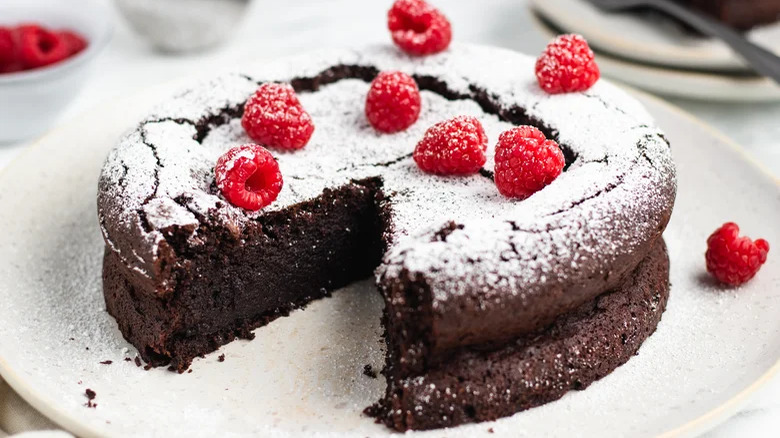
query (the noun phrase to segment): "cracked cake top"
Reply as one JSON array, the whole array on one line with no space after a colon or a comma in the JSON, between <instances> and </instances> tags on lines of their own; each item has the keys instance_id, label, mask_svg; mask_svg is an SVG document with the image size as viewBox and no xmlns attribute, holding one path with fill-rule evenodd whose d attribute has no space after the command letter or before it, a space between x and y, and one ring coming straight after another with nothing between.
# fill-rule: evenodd
<instances>
[{"instance_id":1,"label":"cracked cake top","mask_svg":"<svg viewBox=\"0 0 780 438\"><path fill-rule=\"evenodd\" d=\"M257 65L239 74L227 74L190 87L162 103L110 152L100 178L98 200L100 223L107 244L134 274L155 284L162 294L168 289L161 281L160 250L173 231L187 234L189 244L197 245L204 229L224 228L239 240L247 227L261 223L266 215L319 196L325 190L366 178L381 177L383 196L392 213L388 235L389 247L377 272L378 278L426 276L438 312L447 313L456 296L479 289L480 299L506 309L528 306L537 294L547 290L546 300L566 301L561 292L599 277L602 287L625 258L638 261L661 232L670 216L675 194L675 170L668 144L653 120L637 101L603 79L586 92L550 95L539 89L534 75L534 59L507 50L455 44L447 52L423 58L409 57L390 47L326 51ZM247 212L223 200L214 184L214 163L230 147L251 142L240 126L242 105L263 81L291 82L317 127L306 149L293 152L273 151L285 181L277 201L258 212ZM561 145L567 158L567 169L550 185L521 202L500 196L492 180L494 146L500 132L519 124L534 124ZM425 130L434 123L461 114L477 116L488 134L487 163L477 175L444 177L422 173L410 156ZM418 121L404 132L380 134L369 125L362 110L370 80L382 70L400 70L413 76L421 89L422 111ZM497 317L496 325L519 316L506 310L506 315ZM461 324L463 320L445 320L441 324ZM476 309L473 318L485 317Z\"/></svg>"}]
</instances>

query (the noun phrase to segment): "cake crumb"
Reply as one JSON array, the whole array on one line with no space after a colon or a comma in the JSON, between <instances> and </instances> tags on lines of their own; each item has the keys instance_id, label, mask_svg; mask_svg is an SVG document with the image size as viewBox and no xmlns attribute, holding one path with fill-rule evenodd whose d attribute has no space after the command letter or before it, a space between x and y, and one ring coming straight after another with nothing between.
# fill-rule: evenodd
<instances>
[{"instance_id":1,"label":"cake crumb","mask_svg":"<svg viewBox=\"0 0 780 438\"><path fill-rule=\"evenodd\" d=\"M222 354L218 357L218 361L220 362L224 362L225 360L225 356L226 355Z\"/></svg>"},{"instance_id":2,"label":"cake crumb","mask_svg":"<svg viewBox=\"0 0 780 438\"><path fill-rule=\"evenodd\" d=\"M97 404L92 401L96 398L96 392L91 389L87 388L85 392L85 394L88 399L86 406L90 408L96 408Z\"/></svg>"},{"instance_id":3,"label":"cake crumb","mask_svg":"<svg viewBox=\"0 0 780 438\"><path fill-rule=\"evenodd\" d=\"M487 432L492 434L494 433L494 429L491 427L492 428L488 428Z\"/></svg>"},{"instance_id":4,"label":"cake crumb","mask_svg":"<svg viewBox=\"0 0 780 438\"><path fill-rule=\"evenodd\" d=\"M100 364L106 365L110 365L114 362L111 360L103 360L105 361L101 361Z\"/></svg>"},{"instance_id":5,"label":"cake crumb","mask_svg":"<svg viewBox=\"0 0 780 438\"><path fill-rule=\"evenodd\" d=\"M129 362L133 360L129 357L125 357L124 360L124 361Z\"/></svg>"},{"instance_id":6,"label":"cake crumb","mask_svg":"<svg viewBox=\"0 0 780 438\"><path fill-rule=\"evenodd\" d=\"M377 379L377 373L373 369L371 365L372 364L366 364L363 369L363 374L373 379Z\"/></svg>"},{"instance_id":7,"label":"cake crumb","mask_svg":"<svg viewBox=\"0 0 780 438\"><path fill-rule=\"evenodd\" d=\"M134 360L134 362L137 367L141 367L142 364L140 359L137 355Z\"/></svg>"},{"instance_id":8,"label":"cake crumb","mask_svg":"<svg viewBox=\"0 0 780 438\"><path fill-rule=\"evenodd\" d=\"M192 369L188 369L187 373L192 373Z\"/></svg>"}]
</instances>

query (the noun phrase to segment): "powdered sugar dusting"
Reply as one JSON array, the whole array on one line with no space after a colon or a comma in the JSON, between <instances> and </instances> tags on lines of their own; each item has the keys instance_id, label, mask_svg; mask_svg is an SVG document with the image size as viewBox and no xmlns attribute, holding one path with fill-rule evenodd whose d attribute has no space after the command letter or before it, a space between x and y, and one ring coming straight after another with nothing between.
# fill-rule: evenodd
<instances>
[{"instance_id":1,"label":"powdered sugar dusting","mask_svg":"<svg viewBox=\"0 0 780 438\"><path fill-rule=\"evenodd\" d=\"M192 224L196 215L209 215L237 228L258 217L316 197L326 188L348 184L351 180L380 176L393 210L395 241L377 275L394 277L404 271L428 273L437 306L445 306L450 297L464 292L466 284L483 286L489 299L543 287L564 277L606 274L616 260L640 247L658 227L674 201L674 168L669 149L650 116L632 98L602 80L586 93L548 95L537 88L532 59L509 51L470 46L457 46L442 55L412 59L391 48L379 47L358 51L331 51L258 66L246 75L227 75L182 93L161 106L111 154L103 171L101 197L122 199L121 203L102 202L101 215L120 217L124 227L106 232L107 241L114 232L139 233L149 239L166 226ZM214 162L230 147L249 142L237 117L208 131L199 143L195 123L238 106L255 91L258 80L288 81L301 77L312 77L333 65L375 66L380 70L394 70L441 79L451 91L467 95L476 87L487 91L501 111L520 106L532 118L544 122L577 157L568 170L546 188L521 202L503 198L487 176L445 177L423 174L410 158L415 145L429 125L457 115L474 115L484 124L489 140L485 170L492 171L495 140L512 125L488 114L473 100L450 100L424 90L420 120L407 130L396 134L379 134L369 125L363 112L368 83L346 78L312 93L298 93L316 128L307 148L293 152L273 152L286 183L275 203L254 214L231 206L212 189ZM450 219L462 225L443 241L430 238ZM117 248L129 266L150 267L152 253L135 260ZM150 227L145 231L132 227L142 210ZM156 198L168 199L158 219ZM590 270L578 269L587 259ZM123 166L139 168L126 173Z\"/></svg>"},{"instance_id":2,"label":"powdered sugar dusting","mask_svg":"<svg viewBox=\"0 0 780 438\"><path fill-rule=\"evenodd\" d=\"M248 150L244 150L236 154L228 160L225 164L225 172L230 172L234 168L236 164L239 159L250 160L255 158L255 154Z\"/></svg>"}]
</instances>

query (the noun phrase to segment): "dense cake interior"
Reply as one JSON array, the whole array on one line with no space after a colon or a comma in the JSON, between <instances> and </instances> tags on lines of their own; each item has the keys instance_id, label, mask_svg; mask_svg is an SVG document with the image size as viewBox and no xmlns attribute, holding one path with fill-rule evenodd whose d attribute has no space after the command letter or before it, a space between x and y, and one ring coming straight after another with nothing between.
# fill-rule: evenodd
<instances>
[{"instance_id":1,"label":"dense cake interior","mask_svg":"<svg viewBox=\"0 0 780 438\"><path fill-rule=\"evenodd\" d=\"M355 182L334 190L327 190L320 198L293 206L285 211L266 216L253 227L247 227L239 237L220 227L211 229L207 224L199 234L200 244L194 246L173 229L167 241L175 258L186 258L186 264L176 263L171 273L176 283L176 293L163 301L149 291L138 290L122 273L121 261L108 249L105 256L104 283L115 294L107 301L109 313L117 315L121 330L131 342L146 345L141 355L153 365L171 364L172 368L184 372L193 358L213 350L236 337L252 338L251 330L354 281L369 276L381 259L381 229L375 199L380 181L375 179Z\"/></svg>"}]
</instances>

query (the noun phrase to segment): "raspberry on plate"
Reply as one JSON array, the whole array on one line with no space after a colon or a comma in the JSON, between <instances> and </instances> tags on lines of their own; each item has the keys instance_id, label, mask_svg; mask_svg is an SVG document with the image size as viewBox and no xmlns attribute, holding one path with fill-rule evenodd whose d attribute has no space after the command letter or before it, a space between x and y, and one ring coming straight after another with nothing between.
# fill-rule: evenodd
<instances>
[{"instance_id":1,"label":"raspberry on plate","mask_svg":"<svg viewBox=\"0 0 780 438\"><path fill-rule=\"evenodd\" d=\"M447 175L460 175L477 173L486 161L487 136L479 120L471 116L459 116L452 119L441 122L430 127L416 146L413 155L414 160L420 169L428 173Z\"/></svg>"},{"instance_id":2,"label":"raspberry on plate","mask_svg":"<svg viewBox=\"0 0 780 438\"><path fill-rule=\"evenodd\" d=\"M421 108L421 99L418 87L414 79L405 73L397 72L381 72L372 82L366 98L365 113L372 126L380 132L391 133L404 130L416 122L419 116Z\"/></svg>"},{"instance_id":3,"label":"raspberry on plate","mask_svg":"<svg viewBox=\"0 0 780 438\"><path fill-rule=\"evenodd\" d=\"M30 69L37 68L53 64L61 61L65 59L71 54L68 46L58 34L45 29L37 25L25 25L18 28L19 36L19 57L25 69Z\"/></svg>"},{"instance_id":4,"label":"raspberry on plate","mask_svg":"<svg viewBox=\"0 0 780 438\"><path fill-rule=\"evenodd\" d=\"M293 88L289 84L273 83L266 83L261 85L253 96L246 103L241 123L250 138L268 147L290 150L301 149L307 144L314 131L313 121L300 102Z\"/></svg>"},{"instance_id":5,"label":"raspberry on plate","mask_svg":"<svg viewBox=\"0 0 780 438\"><path fill-rule=\"evenodd\" d=\"M444 14L423 0L396 0L388 13L388 28L394 43L406 53L419 56L437 53L446 49L450 44L452 37L451 24Z\"/></svg>"},{"instance_id":6,"label":"raspberry on plate","mask_svg":"<svg viewBox=\"0 0 780 438\"><path fill-rule=\"evenodd\" d=\"M594 55L587 42L582 36L574 34L568 34L559 36L549 43L537 61L535 67L536 76L540 87L548 93L553 94L584 91L590 88L600 77L600 71L594 59Z\"/></svg>"},{"instance_id":7,"label":"raspberry on plate","mask_svg":"<svg viewBox=\"0 0 780 438\"><path fill-rule=\"evenodd\" d=\"M739 228L734 222L728 222L713 232L707 240L707 249L705 255L707 271L722 283L735 286L740 285L752 279L766 261L769 248L768 242L762 238L752 241L749 237L739 236Z\"/></svg>"},{"instance_id":8,"label":"raspberry on plate","mask_svg":"<svg viewBox=\"0 0 780 438\"><path fill-rule=\"evenodd\" d=\"M272 203L277 197L283 187L283 179L277 162L268 150L252 143L231 148L218 159L215 168L215 174L216 184L224 197L233 205L247 210L256 211Z\"/></svg>"},{"instance_id":9,"label":"raspberry on plate","mask_svg":"<svg viewBox=\"0 0 780 438\"><path fill-rule=\"evenodd\" d=\"M504 132L500 135L496 148L494 180L499 192L505 196L513 198L524 199L548 185L561 174L565 163L564 156L558 144L552 140L548 140L540 130L531 126L520 126Z\"/></svg>"}]
</instances>

